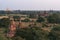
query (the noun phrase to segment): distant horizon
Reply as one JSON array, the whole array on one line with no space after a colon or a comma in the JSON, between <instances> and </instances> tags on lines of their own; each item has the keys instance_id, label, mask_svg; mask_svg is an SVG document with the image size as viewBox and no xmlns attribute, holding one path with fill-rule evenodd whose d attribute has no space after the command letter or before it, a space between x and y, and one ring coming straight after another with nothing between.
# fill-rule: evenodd
<instances>
[{"instance_id":1,"label":"distant horizon","mask_svg":"<svg viewBox=\"0 0 60 40\"><path fill-rule=\"evenodd\" d=\"M23 11L60 11L60 10L27 10L15 9L14 10L8 9L10 11L18 10ZM5 9L3 10L2 8L2 11L7 11L7 9ZM1 8L0 10L1 11Z\"/></svg>"}]
</instances>

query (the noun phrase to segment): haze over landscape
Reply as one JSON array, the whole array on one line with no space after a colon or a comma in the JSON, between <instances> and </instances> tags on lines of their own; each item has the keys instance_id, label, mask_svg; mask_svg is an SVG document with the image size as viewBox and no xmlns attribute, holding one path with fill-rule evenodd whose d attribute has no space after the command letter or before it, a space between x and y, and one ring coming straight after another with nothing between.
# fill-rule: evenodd
<instances>
[{"instance_id":1,"label":"haze over landscape","mask_svg":"<svg viewBox=\"0 0 60 40\"><path fill-rule=\"evenodd\" d=\"M0 0L0 40L60 40L60 0Z\"/></svg>"},{"instance_id":2,"label":"haze over landscape","mask_svg":"<svg viewBox=\"0 0 60 40\"><path fill-rule=\"evenodd\" d=\"M0 10L6 10L6 8L8 8L12 10L60 10L60 6L59 3L60 5L60 0L0 0Z\"/></svg>"}]
</instances>

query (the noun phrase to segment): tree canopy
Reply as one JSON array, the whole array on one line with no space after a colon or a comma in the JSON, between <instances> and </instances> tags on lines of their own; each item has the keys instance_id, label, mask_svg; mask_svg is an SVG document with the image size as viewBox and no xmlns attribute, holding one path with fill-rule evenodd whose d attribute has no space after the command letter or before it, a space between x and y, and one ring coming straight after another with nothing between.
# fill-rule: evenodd
<instances>
[{"instance_id":1,"label":"tree canopy","mask_svg":"<svg viewBox=\"0 0 60 40\"><path fill-rule=\"evenodd\" d=\"M50 40L60 40L60 26L56 26L55 28L54 26L49 35Z\"/></svg>"},{"instance_id":2,"label":"tree canopy","mask_svg":"<svg viewBox=\"0 0 60 40\"><path fill-rule=\"evenodd\" d=\"M38 17L37 22L44 22L46 20L42 17Z\"/></svg>"},{"instance_id":3,"label":"tree canopy","mask_svg":"<svg viewBox=\"0 0 60 40\"><path fill-rule=\"evenodd\" d=\"M16 31L15 37L19 36L20 37L21 37L26 40L48 40L47 36L48 34L48 32L42 30L41 28L37 27L29 27L27 28L22 28L24 29L21 28Z\"/></svg>"},{"instance_id":4,"label":"tree canopy","mask_svg":"<svg viewBox=\"0 0 60 40\"><path fill-rule=\"evenodd\" d=\"M49 16L48 15L47 21L50 23L60 23L60 16L57 14L53 14Z\"/></svg>"},{"instance_id":5,"label":"tree canopy","mask_svg":"<svg viewBox=\"0 0 60 40\"><path fill-rule=\"evenodd\" d=\"M9 18L2 18L4 19L0 19L0 27L8 27L10 23L10 22Z\"/></svg>"}]
</instances>

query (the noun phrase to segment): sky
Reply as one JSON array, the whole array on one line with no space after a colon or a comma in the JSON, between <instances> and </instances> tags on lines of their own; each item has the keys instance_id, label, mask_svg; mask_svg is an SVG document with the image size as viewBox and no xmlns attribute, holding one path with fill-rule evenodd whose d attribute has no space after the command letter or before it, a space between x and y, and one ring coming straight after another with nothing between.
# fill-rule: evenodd
<instances>
[{"instance_id":1,"label":"sky","mask_svg":"<svg viewBox=\"0 0 60 40\"><path fill-rule=\"evenodd\" d=\"M60 0L0 0L0 10L6 10L7 8L11 10L60 10Z\"/></svg>"}]
</instances>

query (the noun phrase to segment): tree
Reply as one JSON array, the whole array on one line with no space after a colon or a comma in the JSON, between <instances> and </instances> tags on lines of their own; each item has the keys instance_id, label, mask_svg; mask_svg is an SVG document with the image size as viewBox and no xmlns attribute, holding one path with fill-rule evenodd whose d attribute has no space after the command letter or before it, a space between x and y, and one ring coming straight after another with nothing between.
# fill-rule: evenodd
<instances>
[{"instance_id":1,"label":"tree","mask_svg":"<svg viewBox=\"0 0 60 40\"><path fill-rule=\"evenodd\" d=\"M56 18L52 16L49 16L47 19L48 22L51 23L56 23Z\"/></svg>"},{"instance_id":2,"label":"tree","mask_svg":"<svg viewBox=\"0 0 60 40\"><path fill-rule=\"evenodd\" d=\"M47 27L49 26L45 23L42 23L42 27Z\"/></svg>"},{"instance_id":3,"label":"tree","mask_svg":"<svg viewBox=\"0 0 60 40\"><path fill-rule=\"evenodd\" d=\"M38 17L37 22L44 22L46 20L42 17Z\"/></svg>"},{"instance_id":4,"label":"tree","mask_svg":"<svg viewBox=\"0 0 60 40\"><path fill-rule=\"evenodd\" d=\"M12 40L25 40L25 39L19 36L12 38Z\"/></svg>"},{"instance_id":5,"label":"tree","mask_svg":"<svg viewBox=\"0 0 60 40\"><path fill-rule=\"evenodd\" d=\"M13 16L15 22L16 21L20 21L20 16Z\"/></svg>"},{"instance_id":6,"label":"tree","mask_svg":"<svg viewBox=\"0 0 60 40\"><path fill-rule=\"evenodd\" d=\"M57 14L53 14L47 17L47 21L50 23L60 23L60 16Z\"/></svg>"},{"instance_id":7,"label":"tree","mask_svg":"<svg viewBox=\"0 0 60 40\"><path fill-rule=\"evenodd\" d=\"M48 37L47 39L48 32L44 31L39 27L29 27L27 28L21 28L16 31L15 37L19 37L18 36L26 40L48 40ZM14 37L14 39L15 39L15 38Z\"/></svg>"},{"instance_id":8,"label":"tree","mask_svg":"<svg viewBox=\"0 0 60 40\"><path fill-rule=\"evenodd\" d=\"M36 14L29 14L29 18L36 18Z\"/></svg>"},{"instance_id":9,"label":"tree","mask_svg":"<svg viewBox=\"0 0 60 40\"><path fill-rule=\"evenodd\" d=\"M50 40L60 40L60 26L55 26L57 27L54 27L51 31L49 35Z\"/></svg>"},{"instance_id":10,"label":"tree","mask_svg":"<svg viewBox=\"0 0 60 40\"><path fill-rule=\"evenodd\" d=\"M0 19L0 26L3 27L8 27L10 23L10 22L9 18L2 18L4 19Z\"/></svg>"},{"instance_id":11,"label":"tree","mask_svg":"<svg viewBox=\"0 0 60 40\"><path fill-rule=\"evenodd\" d=\"M23 20L21 21L23 22L29 22L31 21L27 18Z\"/></svg>"}]
</instances>

